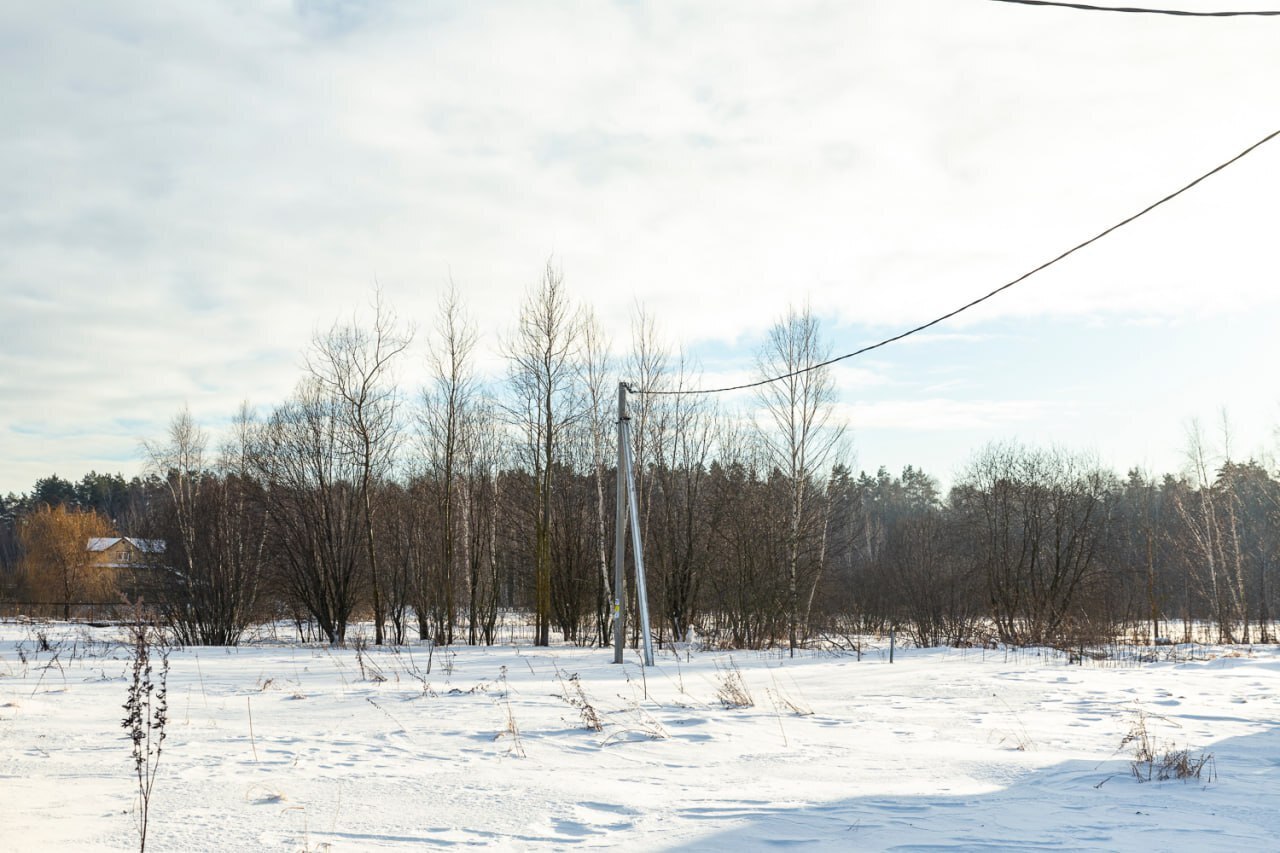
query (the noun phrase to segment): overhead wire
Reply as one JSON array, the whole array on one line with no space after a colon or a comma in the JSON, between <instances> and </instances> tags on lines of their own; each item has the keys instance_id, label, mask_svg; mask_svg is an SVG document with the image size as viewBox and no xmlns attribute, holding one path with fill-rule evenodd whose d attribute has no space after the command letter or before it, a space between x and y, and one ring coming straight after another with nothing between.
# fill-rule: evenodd
<instances>
[{"instance_id":1,"label":"overhead wire","mask_svg":"<svg viewBox=\"0 0 1280 853\"><path fill-rule=\"evenodd\" d=\"M1142 7L1118 7L1069 2L1061 0L994 0L992 1L1032 6L1059 7L1078 10L1125 13L1150 14L1190 17L1209 17L1280 16L1280 10L1196 11Z\"/></svg>"},{"instance_id":2,"label":"overhead wire","mask_svg":"<svg viewBox=\"0 0 1280 853\"><path fill-rule=\"evenodd\" d=\"M1186 192L1205 180L1230 166L1280 135L1279 129L1270 133L1232 157L1197 177L1190 182L1104 230L989 292L955 309L913 328L848 353L790 372L749 383L711 389L630 389L633 393L668 396L723 393L754 388L797 376L867 353L921 332L952 318L992 298L1103 238Z\"/></svg>"}]
</instances>

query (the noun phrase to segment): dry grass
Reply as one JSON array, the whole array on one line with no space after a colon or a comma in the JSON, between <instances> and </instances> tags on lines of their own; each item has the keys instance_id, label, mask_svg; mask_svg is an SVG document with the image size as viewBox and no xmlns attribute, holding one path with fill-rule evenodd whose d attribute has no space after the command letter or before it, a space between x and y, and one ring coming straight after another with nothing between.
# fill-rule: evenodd
<instances>
[{"instance_id":1,"label":"dry grass","mask_svg":"<svg viewBox=\"0 0 1280 853\"><path fill-rule=\"evenodd\" d=\"M566 678L561 670L557 666L556 677L560 683L562 690L559 698L577 710L583 726L590 731L599 732L603 731L604 725L596 709L589 699L580 681L579 675L575 673Z\"/></svg>"},{"instance_id":2,"label":"dry grass","mask_svg":"<svg viewBox=\"0 0 1280 853\"><path fill-rule=\"evenodd\" d=\"M506 709L506 724L503 730L499 732L494 739L499 740L505 737L508 743L508 754L521 758L526 757L520 733L509 698L509 691L507 681L507 666L501 666L499 679L502 689L501 697Z\"/></svg>"},{"instance_id":3,"label":"dry grass","mask_svg":"<svg viewBox=\"0 0 1280 853\"><path fill-rule=\"evenodd\" d=\"M741 708L754 707L755 702L747 686L737 665L731 659L726 667L717 667L719 674L716 693L718 701L726 708Z\"/></svg>"},{"instance_id":4,"label":"dry grass","mask_svg":"<svg viewBox=\"0 0 1280 853\"><path fill-rule=\"evenodd\" d=\"M1216 778L1216 764L1212 753L1201 752L1197 754L1187 748L1160 742L1154 735L1149 724L1152 716L1139 708L1135 721L1121 742L1121 750L1131 749L1133 756L1130 767L1132 774L1139 782L1166 781L1172 780L1213 782Z\"/></svg>"},{"instance_id":5,"label":"dry grass","mask_svg":"<svg viewBox=\"0 0 1280 853\"><path fill-rule=\"evenodd\" d=\"M767 691L779 712L784 708L796 716L809 716L814 714L814 710L800 692L798 687L792 684L795 694L788 693L778 682L776 674L771 674L774 686L772 690Z\"/></svg>"}]
</instances>

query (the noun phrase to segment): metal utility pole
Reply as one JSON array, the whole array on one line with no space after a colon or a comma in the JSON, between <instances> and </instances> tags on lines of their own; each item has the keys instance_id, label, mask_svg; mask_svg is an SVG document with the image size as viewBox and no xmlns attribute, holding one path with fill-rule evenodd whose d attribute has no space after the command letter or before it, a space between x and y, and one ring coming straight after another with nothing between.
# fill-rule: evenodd
<instances>
[{"instance_id":1,"label":"metal utility pole","mask_svg":"<svg viewBox=\"0 0 1280 853\"><path fill-rule=\"evenodd\" d=\"M616 490L614 592L613 610L614 624L614 664L623 663L625 639L625 617L626 611L625 588L625 563L626 487L624 475L624 447L626 439L624 423L627 419L626 404L627 385L620 381L618 389L618 398Z\"/></svg>"},{"instance_id":2,"label":"metal utility pole","mask_svg":"<svg viewBox=\"0 0 1280 853\"><path fill-rule=\"evenodd\" d=\"M624 445L627 464L626 474L627 479L632 536L633 556L635 564L637 604L640 623L645 666L652 666L654 662L648 608L646 580L634 474L630 437L630 424L629 419L626 423L627 440Z\"/></svg>"},{"instance_id":3,"label":"metal utility pole","mask_svg":"<svg viewBox=\"0 0 1280 853\"><path fill-rule=\"evenodd\" d=\"M625 382L619 382L619 394L617 500L615 522L615 663L622 663L625 640L625 574L624 569L627 508L630 516L633 552L636 566L636 591L645 666L652 666L654 662L648 608L646 584L630 438L630 421L626 408L626 394L629 389Z\"/></svg>"}]
</instances>

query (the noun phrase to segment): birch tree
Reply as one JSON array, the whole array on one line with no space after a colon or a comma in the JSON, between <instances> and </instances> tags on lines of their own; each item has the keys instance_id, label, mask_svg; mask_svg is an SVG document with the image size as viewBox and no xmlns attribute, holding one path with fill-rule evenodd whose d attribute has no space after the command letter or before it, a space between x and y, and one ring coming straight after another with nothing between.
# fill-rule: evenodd
<instances>
[{"instance_id":1,"label":"birch tree","mask_svg":"<svg viewBox=\"0 0 1280 853\"><path fill-rule=\"evenodd\" d=\"M606 463L612 443L610 439L614 431L613 402L615 398L610 380L612 363L609 344L594 314L585 313L582 327L582 357L579 368L587 415L584 421L588 433L591 452L591 473L594 489L594 555L600 575L600 594L597 599L597 631L600 643L607 646L612 632L612 587L607 528L609 513L606 501L606 477L608 469Z\"/></svg>"},{"instance_id":2,"label":"birch tree","mask_svg":"<svg viewBox=\"0 0 1280 853\"><path fill-rule=\"evenodd\" d=\"M180 643L196 645L235 645L256 614L264 563L265 529L260 486L250 475L249 453L253 423L247 407L243 405L215 461L205 461L207 437L185 408L172 420L167 443L146 444L151 469L166 488L156 511L156 531L166 544L163 562L165 581L160 587L160 607Z\"/></svg>"},{"instance_id":3,"label":"birch tree","mask_svg":"<svg viewBox=\"0 0 1280 853\"><path fill-rule=\"evenodd\" d=\"M507 410L521 435L523 452L534 482L534 586L535 644L549 645L552 614L552 556L553 490L556 486L555 474L564 435L576 416L572 404L572 386L579 343L580 313L571 303L560 272L549 259L539 283L529 291L522 306L516 328L504 346L513 398Z\"/></svg>"},{"instance_id":4,"label":"birch tree","mask_svg":"<svg viewBox=\"0 0 1280 853\"><path fill-rule=\"evenodd\" d=\"M316 335L306 358L307 369L320 388L338 402L339 449L353 459L363 518L362 524L371 589L376 644L383 645L386 610L383 599L375 530L375 495L378 481L390 472L401 431L397 413L399 399L392 372L395 361L409 347L413 332L399 326L395 315L383 301L380 291L374 296L372 324L366 327L355 322L334 325L325 333Z\"/></svg>"},{"instance_id":5,"label":"birch tree","mask_svg":"<svg viewBox=\"0 0 1280 853\"><path fill-rule=\"evenodd\" d=\"M466 505L465 479L460 476L463 457L470 440L467 431L475 425L472 413L477 394L473 363L477 334L473 321L467 316L456 288L452 283L440 301L436 329L428 348L429 386L422 392L423 403L419 420L421 440L435 490L439 524L437 554L428 563L419 616L420 624L424 614L430 614L436 643L452 643L458 612L458 504ZM470 573L462 573L463 582L470 582Z\"/></svg>"},{"instance_id":6,"label":"birch tree","mask_svg":"<svg viewBox=\"0 0 1280 853\"><path fill-rule=\"evenodd\" d=\"M835 386L829 366L819 366L830 358L830 347L821 337L817 318L807 306L801 310L792 308L771 328L756 361L761 379L781 378L760 386L757 393L764 420L761 431L774 465L780 470L788 490L786 561L788 645L792 657L799 641L799 623L802 582L807 588L817 584L822 568L819 560L805 566L819 537L814 535L816 513L813 504L819 497L813 479L830 467L844 429L833 421Z\"/></svg>"}]
</instances>

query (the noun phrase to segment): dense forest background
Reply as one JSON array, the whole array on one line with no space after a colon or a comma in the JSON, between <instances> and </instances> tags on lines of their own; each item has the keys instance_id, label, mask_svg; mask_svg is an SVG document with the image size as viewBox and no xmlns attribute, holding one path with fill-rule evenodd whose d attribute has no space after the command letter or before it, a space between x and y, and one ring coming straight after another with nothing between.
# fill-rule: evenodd
<instances>
[{"instance_id":1,"label":"dense forest background","mask_svg":"<svg viewBox=\"0 0 1280 853\"><path fill-rule=\"evenodd\" d=\"M997 441L977 450L946 492L923 470L854 472L850 437L834 417L836 394L818 321L806 309L791 310L772 327L754 366L762 383L736 410L701 392L694 367L660 344L653 318L638 314L627 354L618 357L588 310L570 302L558 271L549 264L502 345L503 380L482 382L477 369L477 333L456 290L445 295L425 337L430 379L423 388L402 389L395 380L415 334L376 298L368 321L339 322L313 338L294 394L261 415L243 407L217 446L184 409L166 434L144 444L147 473L131 479L91 471L75 482L51 474L26 493L0 497L0 608L34 614L71 615L141 597L185 644L234 644L253 624L290 620L303 637L342 644L353 621L372 621L375 642L495 643L519 636L535 643L608 644L612 633L618 376L627 376L637 496L654 638L660 643L690 638L731 647L854 646L865 633L893 630L921 646L991 643L1079 645L1117 640L1176 642L1204 631L1223 642L1274 642L1274 567L1280 547L1280 482L1269 464L1231 456L1230 428L1188 428L1187 466L1177 473L1109 472L1087 453ZM87 538L115 535L165 543L164 551L133 571L105 573L86 551Z\"/></svg>"}]
</instances>

